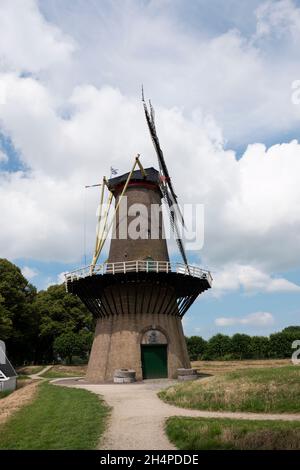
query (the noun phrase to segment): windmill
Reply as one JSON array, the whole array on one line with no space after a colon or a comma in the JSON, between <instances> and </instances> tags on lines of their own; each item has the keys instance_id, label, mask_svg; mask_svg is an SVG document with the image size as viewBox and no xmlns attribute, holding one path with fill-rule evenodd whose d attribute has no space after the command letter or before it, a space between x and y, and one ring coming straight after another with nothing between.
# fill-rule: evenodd
<instances>
[{"instance_id":1,"label":"windmill","mask_svg":"<svg viewBox=\"0 0 300 470\"><path fill-rule=\"evenodd\" d=\"M143 96L143 104L147 123L158 160L159 171L152 167L143 169L139 153L135 158L131 170L127 173L116 176L113 172L108 180L103 178L100 191L100 210L98 215L97 232L94 254L91 265L76 270L66 274L66 290L78 296L92 313L96 321L96 330L88 367L87 377L90 382L112 381L116 370L125 369L135 369L137 379L168 377L176 378L178 369L189 368L190 366L181 320L198 295L211 287L212 279L210 272L195 266L189 265L179 230L184 226L184 221L156 131L153 108L150 102L148 109ZM153 204L159 207L165 202L183 263L174 263L170 262L166 240L163 235L163 222L162 217L151 219L149 232L160 233L158 238L144 238L132 239L128 230L125 237L121 237L117 229L120 223L120 207L126 195L128 211L123 217L128 223L131 219L130 210L135 204L142 204L150 215ZM98 263L99 257L111 228L115 236L111 237L108 258L104 263ZM114 209L111 219L108 215L114 200ZM102 209L106 192L108 204Z\"/></svg>"}]
</instances>

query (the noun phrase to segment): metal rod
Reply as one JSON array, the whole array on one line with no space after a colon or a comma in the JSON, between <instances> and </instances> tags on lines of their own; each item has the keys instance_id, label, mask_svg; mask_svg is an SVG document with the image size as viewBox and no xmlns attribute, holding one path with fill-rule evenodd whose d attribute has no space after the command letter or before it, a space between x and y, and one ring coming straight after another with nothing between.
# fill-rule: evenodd
<instances>
[{"instance_id":1,"label":"metal rod","mask_svg":"<svg viewBox=\"0 0 300 470\"><path fill-rule=\"evenodd\" d=\"M85 188L98 187L102 185L103 184L96 184L92 185L85 185Z\"/></svg>"}]
</instances>

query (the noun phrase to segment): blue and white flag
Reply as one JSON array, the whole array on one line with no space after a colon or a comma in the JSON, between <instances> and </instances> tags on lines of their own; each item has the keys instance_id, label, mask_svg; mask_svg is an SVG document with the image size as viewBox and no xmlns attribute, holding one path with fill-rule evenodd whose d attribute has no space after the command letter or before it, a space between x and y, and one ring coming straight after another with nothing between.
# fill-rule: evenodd
<instances>
[{"instance_id":1,"label":"blue and white flag","mask_svg":"<svg viewBox=\"0 0 300 470\"><path fill-rule=\"evenodd\" d=\"M118 171L119 170L112 167L110 167L111 176L112 175L117 175Z\"/></svg>"}]
</instances>

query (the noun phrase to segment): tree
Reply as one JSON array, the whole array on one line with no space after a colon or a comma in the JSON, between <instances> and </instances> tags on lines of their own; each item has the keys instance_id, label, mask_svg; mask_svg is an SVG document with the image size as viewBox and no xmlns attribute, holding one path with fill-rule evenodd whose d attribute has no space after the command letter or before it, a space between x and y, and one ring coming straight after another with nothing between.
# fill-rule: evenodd
<instances>
[{"instance_id":1,"label":"tree","mask_svg":"<svg viewBox=\"0 0 300 470\"><path fill-rule=\"evenodd\" d=\"M240 359L245 359L250 357L250 347L251 337L245 334L241 334L237 333L238 334L233 335L231 339L231 352L235 358Z\"/></svg>"},{"instance_id":2,"label":"tree","mask_svg":"<svg viewBox=\"0 0 300 470\"><path fill-rule=\"evenodd\" d=\"M12 331L12 321L10 317L9 312L5 307L4 303L5 301L4 297L0 294L0 339L4 340L8 339Z\"/></svg>"},{"instance_id":3,"label":"tree","mask_svg":"<svg viewBox=\"0 0 300 470\"><path fill-rule=\"evenodd\" d=\"M54 353L58 354L62 359L66 359L70 365L72 362L72 356L76 355L80 355L81 351L81 343L79 337L79 335L74 333L71 331L62 334L54 340L53 347Z\"/></svg>"},{"instance_id":4,"label":"tree","mask_svg":"<svg viewBox=\"0 0 300 470\"><path fill-rule=\"evenodd\" d=\"M211 360L216 359L224 359L225 356L230 354L231 352L231 339L228 335L218 334L214 336L208 341L205 353L205 359Z\"/></svg>"},{"instance_id":5,"label":"tree","mask_svg":"<svg viewBox=\"0 0 300 470\"><path fill-rule=\"evenodd\" d=\"M94 337L94 333L93 332L86 329L84 329L80 331L80 335L82 344L82 348L86 354L89 354L92 347Z\"/></svg>"},{"instance_id":6,"label":"tree","mask_svg":"<svg viewBox=\"0 0 300 470\"><path fill-rule=\"evenodd\" d=\"M34 307L38 312L40 319L39 358L47 362L53 360L53 343L55 339L64 333L72 332L78 334L81 330L94 331L94 321L92 315L78 297L66 292L64 285L54 285L49 287L46 291L40 291L37 295L34 303Z\"/></svg>"},{"instance_id":7,"label":"tree","mask_svg":"<svg viewBox=\"0 0 300 470\"><path fill-rule=\"evenodd\" d=\"M264 359L269 357L269 346L270 348L269 342L270 344L269 339L268 337L258 336L254 336L250 338L250 346L249 348L250 352L250 356L254 359Z\"/></svg>"},{"instance_id":8,"label":"tree","mask_svg":"<svg viewBox=\"0 0 300 470\"><path fill-rule=\"evenodd\" d=\"M291 357L293 351L292 346L293 341L300 339L300 335L296 331L284 331L270 335L270 356L274 358L286 358Z\"/></svg>"},{"instance_id":9,"label":"tree","mask_svg":"<svg viewBox=\"0 0 300 470\"><path fill-rule=\"evenodd\" d=\"M195 361L201 359L201 357L205 350L207 342L201 337L199 336L192 336L186 338L186 341L189 357L191 361Z\"/></svg>"},{"instance_id":10,"label":"tree","mask_svg":"<svg viewBox=\"0 0 300 470\"><path fill-rule=\"evenodd\" d=\"M89 332L83 330L79 333L75 333L71 331L62 334L54 340L53 347L54 353L58 355L65 360L70 364L72 363L72 356L79 356L83 358L87 356L91 346L92 334Z\"/></svg>"},{"instance_id":11,"label":"tree","mask_svg":"<svg viewBox=\"0 0 300 470\"><path fill-rule=\"evenodd\" d=\"M39 320L36 311L33 309L32 304L36 294L36 290L27 280L22 274L20 269L17 266L5 259L0 259L0 324L1 332L6 340L7 351L11 359L16 363L21 363L25 360L33 360L35 356Z\"/></svg>"},{"instance_id":12,"label":"tree","mask_svg":"<svg viewBox=\"0 0 300 470\"><path fill-rule=\"evenodd\" d=\"M282 333L290 333L297 334L299 339L300 339L300 326L291 326L284 328L282 331Z\"/></svg>"}]
</instances>

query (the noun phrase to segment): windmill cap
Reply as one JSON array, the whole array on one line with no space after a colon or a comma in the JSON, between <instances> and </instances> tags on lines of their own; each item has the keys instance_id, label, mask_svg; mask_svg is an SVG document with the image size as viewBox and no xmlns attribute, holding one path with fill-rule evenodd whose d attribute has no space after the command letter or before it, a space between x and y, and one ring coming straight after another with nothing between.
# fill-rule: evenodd
<instances>
[{"instance_id":1,"label":"windmill cap","mask_svg":"<svg viewBox=\"0 0 300 470\"><path fill-rule=\"evenodd\" d=\"M139 170L133 171L129 184L131 186L136 182L144 182L148 185L149 183L158 187L160 183L160 174L155 168L151 167L145 169L146 177L144 177L143 173ZM113 178L108 179L108 184L109 190L113 192L117 191L123 187L126 182L130 172L121 175Z\"/></svg>"}]
</instances>

